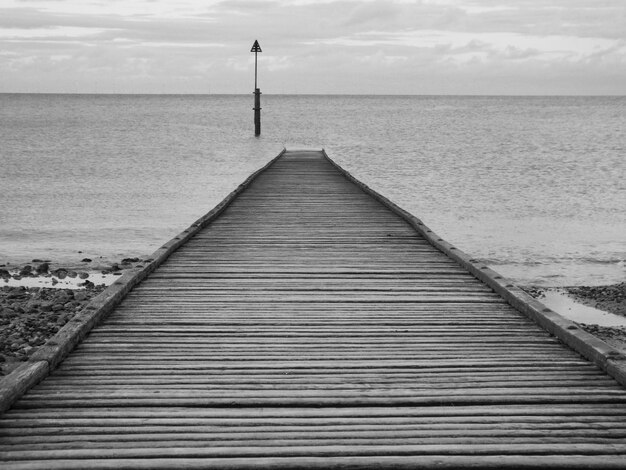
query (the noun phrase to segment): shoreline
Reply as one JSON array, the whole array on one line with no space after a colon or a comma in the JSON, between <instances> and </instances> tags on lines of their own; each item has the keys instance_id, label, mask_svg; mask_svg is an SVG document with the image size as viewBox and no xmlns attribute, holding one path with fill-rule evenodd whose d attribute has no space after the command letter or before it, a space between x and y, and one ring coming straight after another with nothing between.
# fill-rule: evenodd
<instances>
[{"instance_id":1,"label":"shoreline","mask_svg":"<svg viewBox=\"0 0 626 470\"><path fill-rule=\"evenodd\" d=\"M83 284L87 286L96 282L100 284L108 285L115 281L114 277L122 275L123 271L132 268L142 268L145 261L137 257L132 258L125 258L118 262L109 263L84 257L80 262L62 263L57 263L50 260L40 259L34 259L29 263L14 264L10 263L0 264L0 281L4 285L17 286L36 287L36 283L44 284L44 287L66 283L75 288Z\"/></svg>"},{"instance_id":2,"label":"shoreline","mask_svg":"<svg viewBox=\"0 0 626 470\"><path fill-rule=\"evenodd\" d=\"M8 374L31 355L69 321L94 297L103 291L128 269L141 268L146 261L139 258L125 258L117 263L104 264L85 257L80 263L63 265L46 260L35 259L30 264L0 264L0 371L0 376ZM559 314L576 322L580 327L614 347L626 353L626 282L602 286L577 286L563 287L519 286L533 297L543 302ZM602 324L601 317L606 315L619 317L618 323ZM571 313L578 313L579 317L573 318Z\"/></svg>"},{"instance_id":3,"label":"shoreline","mask_svg":"<svg viewBox=\"0 0 626 470\"><path fill-rule=\"evenodd\" d=\"M573 320L585 331L597 337L611 346L626 353L626 282L602 286L579 286L555 287L521 286L528 294L542 302L563 316L568 317L571 313L578 314L578 318ZM612 316L610 324L602 325L601 317L607 317ZM565 298L566 302L558 302L559 298Z\"/></svg>"},{"instance_id":4,"label":"shoreline","mask_svg":"<svg viewBox=\"0 0 626 470\"><path fill-rule=\"evenodd\" d=\"M138 258L126 258L118 263L106 264L86 258L78 264L58 264L48 260L35 259L31 263L19 264L0 264L0 376L8 374L22 362L26 360L42 346L87 305L92 299L103 291L127 270L143 266L144 261Z\"/></svg>"}]
</instances>

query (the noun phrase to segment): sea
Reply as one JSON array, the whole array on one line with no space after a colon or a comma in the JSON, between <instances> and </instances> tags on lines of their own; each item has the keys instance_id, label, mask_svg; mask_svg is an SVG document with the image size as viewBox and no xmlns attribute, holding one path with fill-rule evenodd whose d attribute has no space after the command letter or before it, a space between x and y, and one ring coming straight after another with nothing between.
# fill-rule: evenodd
<instances>
[{"instance_id":1,"label":"sea","mask_svg":"<svg viewBox=\"0 0 626 470\"><path fill-rule=\"evenodd\" d=\"M0 264L30 262L36 258L71 265L86 257L112 263L126 257L145 257L215 206L243 180L284 149L324 148L329 156L362 181L424 221L435 233L519 284L546 286L599 285L625 281L626 273L626 97L583 97L262 95L262 134L254 137L253 95L112 95L0 94Z\"/></svg>"}]
</instances>

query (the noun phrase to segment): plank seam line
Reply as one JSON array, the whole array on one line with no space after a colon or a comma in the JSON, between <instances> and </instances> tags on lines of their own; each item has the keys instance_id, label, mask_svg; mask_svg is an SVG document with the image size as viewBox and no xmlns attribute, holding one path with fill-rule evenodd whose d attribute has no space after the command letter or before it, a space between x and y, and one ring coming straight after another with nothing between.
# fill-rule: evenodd
<instances>
[{"instance_id":1,"label":"plank seam line","mask_svg":"<svg viewBox=\"0 0 626 470\"><path fill-rule=\"evenodd\" d=\"M626 387L626 356L617 349L578 327L574 322L563 317L535 299L501 275L485 265L480 264L467 254L441 238L420 220L359 180L329 157L323 148L322 155L347 179L403 219L433 246L453 260L497 293L513 307L575 351L595 364L622 385Z\"/></svg>"},{"instance_id":2,"label":"plank seam line","mask_svg":"<svg viewBox=\"0 0 626 470\"><path fill-rule=\"evenodd\" d=\"M46 378L73 349L86 337L89 332L117 307L130 291L165 261L169 256L222 213L258 176L269 168L287 152L284 147L281 152L262 167L251 174L236 188L212 209L183 231L157 249L148 259L148 263L142 268L135 268L128 271L106 289L94 298L69 322L63 327L26 361L6 376L0 379L0 414L7 410L30 389Z\"/></svg>"}]
</instances>

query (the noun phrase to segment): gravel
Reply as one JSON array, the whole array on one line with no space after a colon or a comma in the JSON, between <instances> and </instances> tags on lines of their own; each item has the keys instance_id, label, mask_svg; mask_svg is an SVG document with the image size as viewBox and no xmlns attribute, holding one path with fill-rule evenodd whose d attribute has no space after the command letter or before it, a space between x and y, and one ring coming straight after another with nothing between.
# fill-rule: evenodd
<instances>
[{"instance_id":1,"label":"gravel","mask_svg":"<svg viewBox=\"0 0 626 470\"><path fill-rule=\"evenodd\" d=\"M32 288L3 286L0 290L0 375L6 374L18 366L20 361L24 361L79 312L96 295L103 291L105 287L89 285L82 289Z\"/></svg>"}]
</instances>

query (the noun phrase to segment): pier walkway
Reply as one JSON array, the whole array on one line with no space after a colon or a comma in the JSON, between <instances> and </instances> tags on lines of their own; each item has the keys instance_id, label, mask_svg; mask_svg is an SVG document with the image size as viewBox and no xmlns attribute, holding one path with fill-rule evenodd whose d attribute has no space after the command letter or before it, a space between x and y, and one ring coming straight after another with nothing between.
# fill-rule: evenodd
<instances>
[{"instance_id":1,"label":"pier walkway","mask_svg":"<svg viewBox=\"0 0 626 470\"><path fill-rule=\"evenodd\" d=\"M50 375L20 398L0 419L0 467L13 469L268 468L626 468L626 389L606 372L536 324L487 285L428 241L428 229L416 230L415 224L352 182L320 152L288 151L255 177L222 212L177 249L129 294ZM585 334L564 320L577 342ZM607 357L622 361L609 347Z\"/></svg>"}]
</instances>

